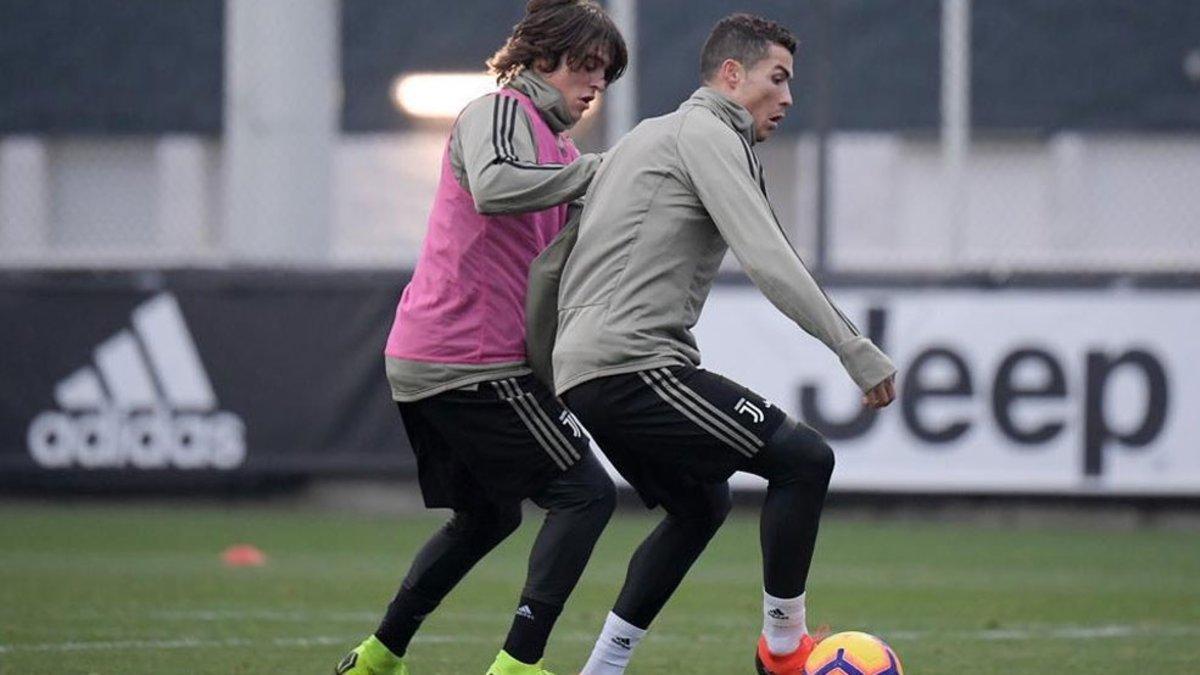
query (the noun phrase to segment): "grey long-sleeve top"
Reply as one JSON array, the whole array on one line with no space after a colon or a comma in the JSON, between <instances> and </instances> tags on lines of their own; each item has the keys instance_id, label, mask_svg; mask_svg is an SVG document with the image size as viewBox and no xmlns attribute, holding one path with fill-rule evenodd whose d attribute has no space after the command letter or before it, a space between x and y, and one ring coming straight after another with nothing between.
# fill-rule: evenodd
<instances>
[{"instance_id":1,"label":"grey long-sleeve top","mask_svg":"<svg viewBox=\"0 0 1200 675\"><path fill-rule=\"evenodd\" d=\"M701 88L674 113L644 121L611 149L588 192L576 243L563 265L558 296L558 331L553 353L554 386L559 394L589 379L669 365L700 365L700 354L691 330L697 321L725 253L730 247L751 279L780 311L835 352L856 384L865 392L896 372L890 360L841 313L815 281L786 238L766 197L760 164L753 152L753 119L747 110L710 88Z\"/></svg>"}]
</instances>

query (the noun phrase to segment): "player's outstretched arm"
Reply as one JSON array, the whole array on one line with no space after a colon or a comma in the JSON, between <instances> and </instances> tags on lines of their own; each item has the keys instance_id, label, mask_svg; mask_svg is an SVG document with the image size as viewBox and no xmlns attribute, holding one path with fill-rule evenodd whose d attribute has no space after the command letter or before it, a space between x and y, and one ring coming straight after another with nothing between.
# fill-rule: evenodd
<instances>
[{"instance_id":1,"label":"player's outstretched arm","mask_svg":"<svg viewBox=\"0 0 1200 675\"><path fill-rule=\"evenodd\" d=\"M490 215L538 211L577 199L585 193L603 157L597 154L583 155L570 164L539 164L532 134L532 125L526 112L513 98L495 95L476 100L467 107L457 121L450 156L458 176L465 176L466 187L473 197L478 213Z\"/></svg>"},{"instance_id":2,"label":"player's outstretched arm","mask_svg":"<svg viewBox=\"0 0 1200 675\"><path fill-rule=\"evenodd\" d=\"M897 372L891 361L840 312L816 282L786 238L760 185L760 169L750 147L731 130L698 110L685 120L678 139L680 157L698 195L745 271L775 306L808 333L819 339L837 354L850 376L871 401L891 401L887 396L889 379Z\"/></svg>"}]
</instances>

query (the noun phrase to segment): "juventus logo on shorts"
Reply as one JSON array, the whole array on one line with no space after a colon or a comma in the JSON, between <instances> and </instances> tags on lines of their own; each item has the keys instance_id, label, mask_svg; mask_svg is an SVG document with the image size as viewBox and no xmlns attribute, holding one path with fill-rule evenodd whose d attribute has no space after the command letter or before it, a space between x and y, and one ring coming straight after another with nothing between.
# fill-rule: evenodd
<instances>
[{"instance_id":1,"label":"juventus logo on shorts","mask_svg":"<svg viewBox=\"0 0 1200 675\"><path fill-rule=\"evenodd\" d=\"M572 413L564 410L559 417L560 421L571 430L575 438L583 438L583 431L581 423L576 419Z\"/></svg>"},{"instance_id":2,"label":"juventus logo on shorts","mask_svg":"<svg viewBox=\"0 0 1200 675\"><path fill-rule=\"evenodd\" d=\"M735 406L735 411L740 414L746 413L750 416L754 423L761 423L765 418L763 411L757 406L743 398L740 398Z\"/></svg>"},{"instance_id":3,"label":"juventus logo on shorts","mask_svg":"<svg viewBox=\"0 0 1200 675\"><path fill-rule=\"evenodd\" d=\"M564 471L582 457L579 451L570 441L559 427L554 426L552 413L545 410L534 395L523 390L515 377L490 382L497 392L498 398L510 404L531 435L546 451L560 469ZM571 429L576 437L582 437L582 426L572 417L573 424L569 423L560 415L558 420Z\"/></svg>"}]
</instances>

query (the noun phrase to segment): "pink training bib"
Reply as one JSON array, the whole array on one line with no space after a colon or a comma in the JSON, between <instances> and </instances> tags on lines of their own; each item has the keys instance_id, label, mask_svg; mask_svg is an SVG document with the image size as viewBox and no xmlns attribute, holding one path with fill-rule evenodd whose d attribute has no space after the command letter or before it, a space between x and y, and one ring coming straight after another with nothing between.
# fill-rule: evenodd
<instances>
[{"instance_id":1,"label":"pink training bib","mask_svg":"<svg viewBox=\"0 0 1200 675\"><path fill-rule=\"evenodd\" d=\"M525 301L530 263L565 226L567 210L566 204L531 213L507 215L479 215L472 197L458 182L451 167L448 141L438 188L421 253L412 279L402 294L385 350L387 356L409 360L459 364L507 363L525 361ZM504 88L495 94L516 99L531 121L540 163L569 164L580 155L570 138L560 138L549 127L528 97L512 88Z\"/></svg>"}]
</instances>

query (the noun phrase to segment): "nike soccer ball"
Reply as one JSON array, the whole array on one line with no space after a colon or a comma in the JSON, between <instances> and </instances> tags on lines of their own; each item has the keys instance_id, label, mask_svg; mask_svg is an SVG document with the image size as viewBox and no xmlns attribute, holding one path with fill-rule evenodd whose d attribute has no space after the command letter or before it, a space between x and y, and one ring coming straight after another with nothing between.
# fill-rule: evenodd
<instances>
[{"instance_id":1,"label":"nike soccer ball","mask_svg":"<svg viewBox=\"0 0 1200 675\"><path fill-rule=\"evenodd\" d=\"M805 669L807 675L903 675L903 670L899 660L894 651L880 639L866 633L858 632L843 632L832 635L818 643L806 662Z\"/></svg>"}]
</instances>

